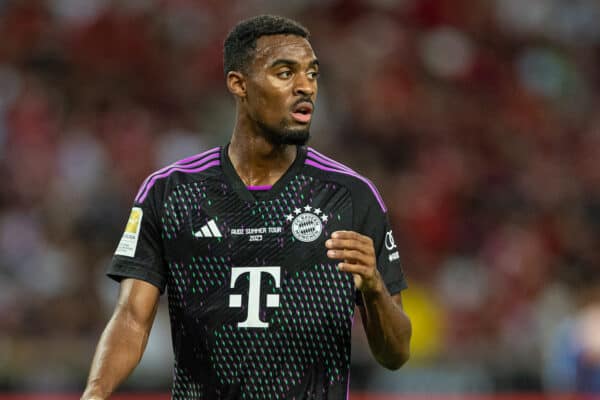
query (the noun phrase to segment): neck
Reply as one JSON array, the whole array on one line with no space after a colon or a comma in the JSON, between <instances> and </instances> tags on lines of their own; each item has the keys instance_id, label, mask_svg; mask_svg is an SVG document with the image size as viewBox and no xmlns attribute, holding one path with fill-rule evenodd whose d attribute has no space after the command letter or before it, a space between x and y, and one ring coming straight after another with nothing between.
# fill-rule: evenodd
<instances>
[{"instance_id":1,"label":"neck","mask_svg":"<svg viewBox=\"0 0 600 400\"><path fill-rule=\"evenodd\" d=\"M291 165L295 159L296 155L296 146L290 145L274 145L261 136L244 133L236 127L229 146L228 155L237 173L246 186L271 186L277 182Z\"/></svg>"}]
</instances>

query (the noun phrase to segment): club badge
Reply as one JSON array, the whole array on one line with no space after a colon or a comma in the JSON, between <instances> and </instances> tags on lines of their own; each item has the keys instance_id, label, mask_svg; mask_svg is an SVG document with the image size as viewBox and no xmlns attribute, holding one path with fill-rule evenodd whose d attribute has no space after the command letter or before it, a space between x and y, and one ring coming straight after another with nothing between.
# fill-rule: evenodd
<instances>
[{"instance_id":1,"label":"club badge","mask_svg":"<svg viewBox=\"0 0 600 400\"><path fill-rule=\"evenodd\" d=\"M323 226L327 222L328 218L319 208L313 208L308 205L302 208L295 208L292 214L286 216L286 220L291 222L291 228L293 236L298 240L304 242L311 242L319 238L323 230Z\"/></svg>"}]
</instances>

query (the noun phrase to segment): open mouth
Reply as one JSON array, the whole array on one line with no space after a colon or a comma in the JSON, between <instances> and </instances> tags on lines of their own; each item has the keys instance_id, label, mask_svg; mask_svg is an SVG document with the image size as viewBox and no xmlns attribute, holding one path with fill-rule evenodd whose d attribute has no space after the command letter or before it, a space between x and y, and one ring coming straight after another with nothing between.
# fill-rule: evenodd
<instances>
[{"instance_id":1,"label":"open mouth","mask_svg":"<svg viewBox=\"0 0 600 400\"><path fill-rule=\"evenodd\" d=\"M303 123L307 123L311 120L312 116L313 108L312 104L308 102L301 102L293 108L291 115L292 115L293 119L299 122Z\"/></svg>"}]
</instances>

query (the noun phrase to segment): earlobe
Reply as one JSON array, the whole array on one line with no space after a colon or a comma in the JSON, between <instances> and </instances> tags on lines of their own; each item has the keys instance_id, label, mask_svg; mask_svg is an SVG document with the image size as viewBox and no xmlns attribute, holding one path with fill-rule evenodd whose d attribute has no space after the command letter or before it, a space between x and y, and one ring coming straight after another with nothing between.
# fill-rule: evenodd
<instances>
[{"instance_id":1,"label":"earlobe","mask_svg":"<svg viewBox=\"0 0 600 400\"><path fill-rule=\"evenodd\" d=\"M239 98L243 98L246 97L246 83L245 78L243 74L237 71L230 71L227 75L227 86L229 91L235 96Z\"/></svg>"}]
</instances>

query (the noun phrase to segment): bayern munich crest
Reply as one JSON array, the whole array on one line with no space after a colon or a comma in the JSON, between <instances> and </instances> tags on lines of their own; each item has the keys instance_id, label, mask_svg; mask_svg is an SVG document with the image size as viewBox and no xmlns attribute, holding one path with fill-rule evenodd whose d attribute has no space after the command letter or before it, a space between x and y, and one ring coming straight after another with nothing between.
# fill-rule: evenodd
<instances>
[{"instance_id":1,"label":"bayern munich crest","mask_svg":"<svg viewBox=\"0 0 600 400\"><path fill-rule=\"evenodd\" d=\"M304 242L311 242L319 238L323 230L323 224L327 222L328 218L319 208L313 208L308 205L302 208L296 208L292 214L286 216L286 220L291 222L291 228L293 236L298 240Z\"/></svg>"}]
</instances>

